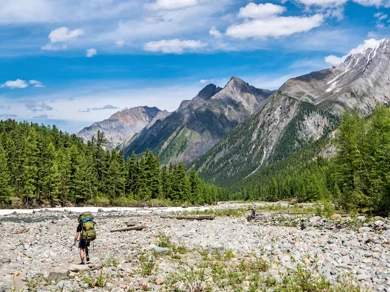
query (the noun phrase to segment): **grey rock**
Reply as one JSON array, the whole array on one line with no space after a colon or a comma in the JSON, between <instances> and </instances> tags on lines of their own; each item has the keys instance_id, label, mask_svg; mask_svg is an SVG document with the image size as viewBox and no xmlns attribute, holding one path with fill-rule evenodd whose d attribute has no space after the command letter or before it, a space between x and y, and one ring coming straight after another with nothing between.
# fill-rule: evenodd
<instances>
[{"instance_id":1,"label":"grey rock","mask_svg":"<svg viewBox=\"0 0 390 292\"><path fill-rule=\"evenodd\" d=\"M368 227L363 227L359 228L359 233L373 232L371 231L373 231L372 228Z\"/></svg>"},{"instance_id":2,"label":"grey rock","mask_svg":"<svg viewBox=\"0 0 390 292\"><path fill-rule=\"evenodd\" d=\"M48 278L50 281L58 283L61 280L68 277L69 276L69 272L68 269L64 268L57 268L49 272Z\"/></svg>"},{"instance_id":3,"label":"grey rock","mask_svg":"<svg viewBox=\"0 0 390 292\"><path fill-rule=\"evenodd\" d=\"M171 250L169 248L165 248L156 246L155 249L154 247L155 252L160 253L167 253Z\"/></svg>"},{"instance_id":4,"label":"grey rock","mask_svg":"<svg viewBox=\"0 0 390 292\"><path fill-rule=\"evenodd\" d=\"M357 276L357 280L360 281L364 280L366 281L370 279L370 276L366 274L360 274Z\"/></svg>"},{"instance_id":5,"label":"grey rock","mask_svg":"<svg viewBox=\"0 0 390 292\"><path fill-rule=\"evenodd\" d=\"M7 264L11 262L11 259L9 258L4 257L0 257L0 264Z\"/></svg>"},{"instance_id":6,"label":"grey rock","mask_svg":"<svg viewBox=\"0 0 390 292\"><path fill-rule=\"evenodd\" d=\"M380 227L380 226L384 225L384 222L380 220L376 220L378 221L374 221L376 222L374 223L376 227Z\"/></svg>"},{"instance_id":7,"label":"grey rock","mask_svg":"<svg viewBox=\"0 0 390 292\"><path fill-rule=\"evenodd\" d=\"M312 217L308 220L312 223L316 223L318 222L323 218L319 216L315 216L313 217Z\"/></svg>"},{"instance_id":8,"label":"grey rock","mask_svg":"<svg viewBox=\"0 0 390 292\"><path fill-rule=\"evenodd\" d=\"M366 217L364 216L358 216L357 219L362 222L364 222L366 219Z\"/></svg>"}]
</instances>

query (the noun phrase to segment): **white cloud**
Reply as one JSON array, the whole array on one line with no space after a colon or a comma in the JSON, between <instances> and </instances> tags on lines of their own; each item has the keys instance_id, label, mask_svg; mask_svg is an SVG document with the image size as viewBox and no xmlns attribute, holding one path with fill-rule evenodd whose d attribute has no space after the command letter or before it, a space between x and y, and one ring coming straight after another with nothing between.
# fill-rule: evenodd
<instances>
[{"instance_id":1,"label":"white cloud","mask_svg":"<svg viewBox=\"0 0 390 292\"><path fill-rule=\"evenodd\" d=\"M99 19L117 18L131 15L134 11L136 7L142 7L141 1L137 0L93 0L87 1L69 0L0 0L0 23L4 24L17 23L68 23L86 21L95 21Z\"/></svg>"},{"instance_id":2,"label":"white cloud","mask_svg":"<svg viewBox=\"0 0 390 292\"><path fill-rule=\"evenodd\" d=\"M367 49L372 48L370 49L377 47L375 46L379 45L382 40L377 40L373 38L365 40L365 42L361 44L357 47L353 49L347 54L341 57L330 55L325 57L325 62L332 65L337 65L343 62L348 56L353 54L364 53Z\"/></svg>"},{"instance_id":3,"label":"white cloud","mask_svg":"<svg viewBox=\"0 0 390 292\"><path fill-rule=\"evenodd\" d=\"M238 16L240 18L247 18L262 19L281 14L286 11L286 8L282 6L276 5L270 3L260 4L250 3L246 6L241 8L240 9Z\"/></svg>"},{"instance_id":4,"label":"white cloud","mask_svg":"<svg viewBox=\"0 0 390 292\"><path fill-rule=\"evenodd\" d=\"M39 88L45 87L46 86L42 84L42 82L35 80L30 80L29 83L34 86L34 87Z\"/></svg>"},{"instance_id":5,"label":"white cloud","mask_svg":"<svg viewBox=\"0 0 390 292\"><path fill-rule=\"evenodd\" d=\"M156 0L154 3L146 4L145 7L150 10L173 10L185 8L198 5L199 4L197 0Z\"/></svg>"},{"instance_id":6,"label":"white cloud","mask_svg":"<svg viewBox=\"0 0 390 292\"><path fill-rule=\"evenodd\" d=\"M377 28L382 29L384 29L386 26L386 21L388 17L388 15L380 12L374 14L374 17L377 18Z\"/></svg>"},{"instance_id":7,"label":"white cloud","mask_svg":"<svg viewBox=\"0 0 390 292\"><path fill-rule=\"evenodd\" d=\"M121 47L126 43L122 40L120 39L116 41L116 45L119 47Z\"/></svg>"},{"instance_id":8,"label":"white cloud","mask_svg":"<svg viewBox=\"0 0 390 292\"><path fill-rule=\"evenodd\" d=\"M382 6L386 7L390 7L390 1L386 0L353 0L353 2L357 3L363 6L374 6L378 7Z\"/></svg>"},{"instance_id":9,"label":"white cloud","mask_svg":"<svg viewBox=\"0 0 390 292\"><path fill-rule=\"evenodd\" d=\"M237 25L233 25L228 28L225 35L235 38L245 39L248 38L259 38L276 37L288 36L297 33L310 31L312 29L319 26L323 23L324 19L323 15L319 14L316 14L310 17L272 17L265 19L256 19Z\"/></svg>"},{"instance_id":10,"label":"white cloud","mask_svg":"<svg viewBox=\"0 0 390 292\"><path fill-rule=\"evenodd\" d=\"M42 50L53 51L66 50L67 48L67 44L57 44L50 43L46 44L47 45L41 47Z\"/></svg>"},{"instance_id":11,"label":"white cloud","mask_svg":"<svg viewBox=\"0 0 390 292\"><path fill-rule=\"evenodd\" d=\"M86 57L90 58L96 55L97 54L97 50L93 48L89 49L87 49L86 52Z\"/></svg>"},{"instance_id":12,"label":"white cloud","mask_svg":"<svg viewBox=\"0 0 390 292\"><path fill-rule=\"evenodd\" d=\"M67 49L67 46L68 42L76 40L79 36L84 35L84 31L80 29L77 29L72 31L70 30L66 27L61 27L52 31L51 31L48 37L50 39L50 43L40 48L43 50L48 50L52 51L63 50Z\"/></svg>"},{"instance_id":13,"label":"white cloud","mask_svg":"<svg viewBox=\"0 0 390 292\"><path fill-rule=\"evenodd\" d=\"M190 40L184 40L175 39L171 40L164 40L152 42L149 42L145 44L144 48L146 51L157 52L169 53L182 54L185 50L194 51L201 49L207 46L208 44L200 41Z\"/></svg>"},{"instance_id":14,"label":"white cloud","mask_svg":"<svg viewBox=\"0 0 390 292\"><path fill-rule=\"evenodd\" d=\"M217 38L221 38L222 37L222 33L217 29L213 26L210 30L209 33L211 35L212 35Z\"/></svg>"},{"instance_id":15,"label":"white cloud","mask_svg":"<svg viewBox=\"0 0 390 292\"><path fill-rule=\"evenodd\" d=\"M68 29L70 28L65 27L61 27L59 28L54 30L50 32L49 37L49 38L52 43L63 42L67 42L71 40L75 39L84 34L84 31L81 29L77 29L72 31Z\"/></svg>"},{"instance_id":16,"label":"white cloud","mask_svg":"<svg viewBox=\"0 0 390 292\"><path fill-rule=\"evenodd\" d=\"M337 65L341 63L345 60L346 56L340 57L338 57L334 55L329 55L324 58L326 63L333 65Z\"/></svg>"},{"instance_id":17,"label":"white cloud","mask_svg":"<svg viewBox=\"0 0 390 292\"><path fill-rule=\"evenodd\" d=\"M348 0L299 0L297 1L307 6L313 6L328 7L332 7L344 5L347 1Z\"/></svg>"},{"instance_id":18,"label":"white cloud","mask_svg":"<svg viewBox=\"0 0 390 292\"><path fill-rule=\"evenodd\" d=\"M209 81L210 80L202 79L199 81L199 83L204 84L208 83Z\"/></svg>"},{"instance_id":19,"label":"white cloud","mask_svg":"<svg viewBox=\"0 0 390 292\"><path fill-rule=\"evenodd\" d=\"M1 88L5 88L5 87L13 89L20 89L28 87L28 85L24 80L18 79L14 81L7 81L0 86Z\"/></svg>"}]
</instances>

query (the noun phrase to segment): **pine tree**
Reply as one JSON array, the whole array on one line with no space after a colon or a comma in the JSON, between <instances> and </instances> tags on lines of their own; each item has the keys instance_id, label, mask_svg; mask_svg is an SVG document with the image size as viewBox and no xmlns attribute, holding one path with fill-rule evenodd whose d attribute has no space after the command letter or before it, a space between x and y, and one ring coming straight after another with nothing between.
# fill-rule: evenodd
<instances>
[{"instance_id":1,"label":"pine tree","mask_svg":"<svg viewBox=\"0 0 390 292\"><path fill-rule=\"evenodd\" d=\"M161 169L161 176L160 174L161 180L161 187L162 197L165 198L170 198L170 197L172 190L171 185L171 181L167 167L164 164Z\"/></svg>"},{"instance_id":2,"label":"pine tree","mask_svg":"<svg viewBox=\"0 0 390 292\"><path fill-rule=\"evenodd\" d=\"M126 164L127 169L126 186L126 194L134 196L134 194L138 193L138 186L137 188L138 182L138 164L137 157L134 151L132 153Z\"/></svg>"},{"instance_id":3,"label":"pine tree","mask_svg":"<svg viewBox=\"0 0 390 292\"><path fill-rule=\"evenodd\" d=\"M193 204L200 204L204 202L202 202L201 191L201 181L199 177L194 168L192 168L189 174L190 192L190 202Z\"/></svg>"},{"instance_id":4,"label":"pine tree","mask_svg":"<svg viewBox=\"0 0 390 292\"><path fill-rule=\"evenodd\" d=\"M108 171L108 194L111 199L114 199L118 197L123 195L125 190L125 182L126 184L125 177L125 173L123 165L123 158L115 151L117 150L112 150L111 153L111 159Z\"/></svg>"},{"instance_id":5,"label":"pine tree","mask_svg":"<svg viewBox=\"0 0 390 292\"><path fill-rule=\"evenodd\" d=\"M22 170L22 174L21 178L22 182L23 202L28 205L36 204L37 200L36 194L38 174L38 167L39 151L37 143L37 138L38 134L34 128L31 128L27 135L23 138Z\"/></svg>"},{"instance_id":6,"label":"pine tree","mask_svg":"<svg viewBox=\"0 0 390 292\"><path fill-rule=\"evenodd\" d=\"M7 164L7 158L6 154L2 145L0 143L0 205L5 205L9 204L12 192L12 190L10 184L10 177Z\"/></svg>"},{"instance_id":7,"label":"pine tree","mask_svg":"<svg viewBox=\"0 0 390 292\"><path fill-rule=\"evenodd\" d=\"M71 178L70 179L71 174L70 159L67 151L60 149L57 153L57 159L56 164L58 168L59 176L59 200L62 206L65 206L67 202L71 200L69 196L69 186Z\"/></svg>"}]
</instances>

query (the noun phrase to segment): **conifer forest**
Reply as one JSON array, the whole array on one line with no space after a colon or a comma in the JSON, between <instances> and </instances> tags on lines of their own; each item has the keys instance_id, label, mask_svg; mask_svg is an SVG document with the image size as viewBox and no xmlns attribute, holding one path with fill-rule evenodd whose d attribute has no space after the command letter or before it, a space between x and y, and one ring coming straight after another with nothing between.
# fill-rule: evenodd
<instances>
[{"instance_id":1,"label":"conifer forest","mask_svg":"<svg viewBox=\"0 0 390 292\"><path fill-rule=\"evenodd\" d=\"M325 201L335 203L346 210L363 209L382 214L388 212L390 205L390 108L378 108L369 118L363 118L356 112L346 112L338 129L336 137L332 142L338 148L333 156L325 157L318 154L330 143L326 138L321 139L305 149L273 164L261 168L256 173L229 186L216 186L207 184L201 180L194 169L188 170L182 163L176 164L162 165L157 157L149 150L141 155L132 154L126 161L122 151L104 151L105 140L104 133L99 132L92 140L85 144L81 138L58 130L56 126L46 126L12 120L0 121L0 201L2 206L79 206L84 204L126 206L142 202L153 202L166 205L187 203L191 205L211 203L222 200L255 200L274 201L295 198L302 202Z\"/></svg>"}]
</instances>

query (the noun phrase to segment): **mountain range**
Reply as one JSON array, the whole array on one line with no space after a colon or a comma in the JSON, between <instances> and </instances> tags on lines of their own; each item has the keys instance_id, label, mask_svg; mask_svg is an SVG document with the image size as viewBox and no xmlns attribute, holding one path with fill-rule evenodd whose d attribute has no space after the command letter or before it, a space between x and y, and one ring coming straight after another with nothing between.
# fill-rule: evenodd
<instances>
[{"instance_id":1,"label":"mountain range","mask_svg":"<svg viewBox=\"0 0 390 292\"><path fill-rule=\"evenodd\" d=\"M105 137L108 141L106 148L110 150L119 146L124 142L138 133L144 128L154 122L158 118L162 118L169 113L166 111L161 111L155 107L140 106L138 107L127 109L117 112L107 119L100 122L96 122L77 133L77 136L81 137L85 142L91 139L93 135L100 131L105 133Z\"/></svg>"},{"instance_id":2,"label":"mountain range","mask_svg":"<svg viewBox=\"0 0 390 292\"><path fill-rule=\"evenodd\" d=\"M236 77L232 77L223 89L211 84L205 87L196 97L189 101L184 101L176 111L157 120L151 125L146 125L123 147L127 156L133 151L140 153L150 149L159 156L163 163L182 162L196 168L199 173L206 181L222 185L226 185L248 176L265 166L281 160L311 144L321 138L332 134L339 124L340 119L346 109L356 109L364 115L370 115L377 105L390 105L390 39L383 39L379 45L362 53L350 55L344 62L337 66L290 79L274 92L253 87Z\"/></svg>"}]
</instances>

